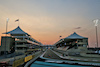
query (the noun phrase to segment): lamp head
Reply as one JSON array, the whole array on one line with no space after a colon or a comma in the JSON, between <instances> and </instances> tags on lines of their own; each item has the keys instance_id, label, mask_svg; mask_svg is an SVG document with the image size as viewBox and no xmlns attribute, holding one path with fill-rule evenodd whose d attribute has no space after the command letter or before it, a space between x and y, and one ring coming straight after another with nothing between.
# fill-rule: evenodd
<instances>
[{"instance_id":1,"label":"lamp head","mask_svg":"<svg viewBox=\"0 0 100 67\"><path fill-rule=\"evenodd\" d=\"M99 21L98 19L97 19L93 21L95 24L95 26L97 26Z\"/></svg>"},{"instance_id":2,"label":"lamp head","mask_svg":"<svg viewBox=\"0 0 100 67\"><path fill-rule=\"evenodd\" d=\"M9 20L9 18L7 18L7 23Z\"/></svg>"}]
</instances>

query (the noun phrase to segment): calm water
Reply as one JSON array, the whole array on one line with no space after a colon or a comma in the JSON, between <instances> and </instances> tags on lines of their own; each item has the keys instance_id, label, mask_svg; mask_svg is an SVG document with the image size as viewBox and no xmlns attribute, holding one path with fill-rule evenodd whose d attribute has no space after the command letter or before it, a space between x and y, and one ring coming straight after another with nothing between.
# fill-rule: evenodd
<instances>
[{"instance_id":1,"label":"calm water","mask_svg":"<svg viewBox=\"0 0 100 67\"><path fill-rule=\"evenodd\" d=\"M92 67L90 66L83 66L75 65L63 64L51 63L39 61L35 61L30 67Z\"/></svg>"}]
</instances>

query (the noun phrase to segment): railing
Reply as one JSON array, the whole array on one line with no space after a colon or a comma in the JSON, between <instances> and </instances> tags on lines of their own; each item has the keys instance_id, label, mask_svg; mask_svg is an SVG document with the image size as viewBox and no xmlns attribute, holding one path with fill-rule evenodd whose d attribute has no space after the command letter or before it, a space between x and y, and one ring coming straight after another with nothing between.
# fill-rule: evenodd
<instances>
[{"instance_id":1,"label":"railing","mask_svg":"<svg viewBox=\"0 0 100 67\"><path fill-rule=\"evenodd\" d=\"M28 56L27 56L24 58L19 59L14 61L12 67L18 67L20 65L24 64L24 63L29 61L34 58L35 55L30 55Z\"/></svg>"},{"instance_id":2,"label":"railing","mask_svg":"<svg viewBox=\"0 0 100 67\"><path fill-rule=\"evenodd\" d=\"M12 67L16 67L22 64L24 64L24 58L20 58L22 59L15 60L13 63Z\"/></svg>"}]
</instances>

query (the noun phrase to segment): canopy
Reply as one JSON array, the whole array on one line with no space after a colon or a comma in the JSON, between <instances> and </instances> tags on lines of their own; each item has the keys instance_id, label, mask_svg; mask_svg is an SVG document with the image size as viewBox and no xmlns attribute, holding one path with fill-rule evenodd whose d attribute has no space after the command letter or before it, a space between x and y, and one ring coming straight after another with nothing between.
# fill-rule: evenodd
<instances>
[{"instance_id":1,"label":"canopy","mask_svg":"<svg viewBox=\"0 0 100 67\"><path fill-rule=\"evenodd\" d=\"M83 37L79 35L75 32L74 33L64 39L83 39L87 37Z\"/></svg>"},{"instance_id":2,"label":"canopy","mask_svg":"<svg viewBox=\"0 0 100 67\"><path fill-rule=\"evenodd\" d=\"M88 38L78 35L75 31L74 33L67 37L63 39L61 39L53 45L56 45L60 43L64 43L65 40L65 42L69 42L79 39L88 39Z\"/></svg>"},{"instance_id":3,"label":"canopy","mask_svg":"<svg viewBox=\"0 0 100 67\"><path fill-rule=\"evenodd\" d=\"M5 34L11 34L12 35L17 34L21 35L19 34L24 34L29 35L29 34L25 32L18 26L18 27L13 30L6 33L2 33Z\"/></svg>"}]
</instances>

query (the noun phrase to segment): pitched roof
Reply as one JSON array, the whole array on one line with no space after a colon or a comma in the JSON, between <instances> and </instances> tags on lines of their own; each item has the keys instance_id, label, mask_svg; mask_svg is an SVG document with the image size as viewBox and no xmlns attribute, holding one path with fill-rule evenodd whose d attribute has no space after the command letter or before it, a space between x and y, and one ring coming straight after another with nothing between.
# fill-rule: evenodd
<instances>
[{"instance_id":1,"label":"pitched roof","mask_svg":"<svg viewBox=\"0 0 100 67\"><path fill-rule=\"evenodd\" d=\"M78 35L75 31L74 33L64 39L80 39L87 38L79 35Z\"/></svg>"},{"instance_id":2,"label":"pitched roof","mask_svg":"<svg viewBox=\"0 0 100 67\"><path fill-rule=\"evenodd\" d=\"M2 33L5 34L24 34L29 35L29 34L25 32L18 26L18 27L13 30L6 33Z\"/></svg>"}]
</instances>

